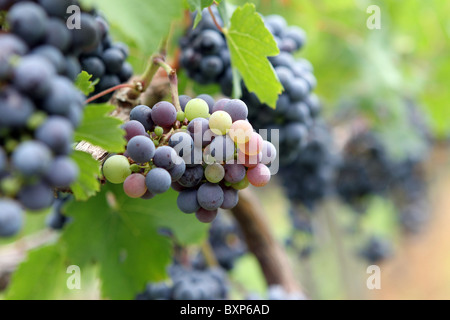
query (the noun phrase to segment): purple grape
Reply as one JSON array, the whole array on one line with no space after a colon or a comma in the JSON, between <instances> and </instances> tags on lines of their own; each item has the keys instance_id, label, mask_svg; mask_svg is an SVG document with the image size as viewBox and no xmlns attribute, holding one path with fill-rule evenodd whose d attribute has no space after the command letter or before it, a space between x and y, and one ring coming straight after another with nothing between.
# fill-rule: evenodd
<instances>
[{"instance_id":1,"label":"purple grape","mask_svg":"<svg viewBox=\"0 0 450 320\"><path fill-rule=\"evenodd\" d=\"M235 122L239 120L246 120L248 116L248 107L243 101L236 99L229 101L225 106L223 110L228 113L229 113L234 123Z\"/></svg>"},{"instance_id":2,"label":"purple grape","mask_svg":"<svg viewBox=\"0 0 450 320\"><path fill-rule=\"evenodd\" d=\"M146 132L145 128L140 122L135 120L132 120L122 125L122 130L123 128L126 132L125 138L128 142L129 141L134 137L139 136L145 136Z\"/></svg>"},{"instance_id":3,"label":"purple grape","mask_svg":"<svg viewBox=\"0 0 450 320\"><path fill-rule=\"evenodd\" d=\"M177 116L177 112L175 107L171 103L164 101L157 103L152 109L152 119L155 124L162 127L171 127L176 122Z\"/></svg>"}]
</instances>

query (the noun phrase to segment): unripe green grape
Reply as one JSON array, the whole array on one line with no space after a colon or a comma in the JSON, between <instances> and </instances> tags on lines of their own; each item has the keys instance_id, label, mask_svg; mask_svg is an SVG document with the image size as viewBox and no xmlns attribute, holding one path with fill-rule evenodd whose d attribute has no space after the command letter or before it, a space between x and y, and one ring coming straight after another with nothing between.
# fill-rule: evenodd
<instances>
[{"instance_id":1,"label":"unripe green grape","mask_svg":"<svg viewBox=\"0 0 450 320\"><path fill-rule=\"evenodd\" d=\"M204 100L200 99L193 99L188 102L186 106L185 111L186 118L190 121L194 120L196 118L205 118L205 119L209 118L210 114L209 113L209 107L207 103Z\"/></svg>"},{"instance_id":2,"label":"unripe green grape","mask_svg":"<svg viewBox=\"0 0 450 320\"><path fill-rule=\"evenodd\" d=\"M164 129L162 127L158 126L156 126L154 130L154 133L159 137L163 135L164 133Z\"/></svg>"},{"instance_id":3,"label":"unripe green grape","mask_svg":"<svg viewBox=\"0 0 450 320\"><path fill-rule=\"evenodd\" d=\"M208 181L212 183L218 183L223 180L223 179L225 175L225 170L223 166L217 163L213 164L206 167L205 172L205 176Z\"/></svg>"},{"instance_id":4,"label":"unripe green grape","mask_svg":"<svg viewBox=\"0 0 450 320\"><path fill-rule=\"evenodd\" d=\"M233 188L237 190L242 190L247 188L248 186L249 188L250 183L247 177L247 175L243 180L238 183L232 185Z\"/></svg>"},{"instance_id":5,"label":"unripe green grape","mask_svg":"<svg viewBox=\"0 0 450 320\"><path fill-rule=\"evenodd\" d=\"M132 174L128 160L125 156L120 155L116 155L107 159L103 165L103 173L105 178L110 182L114 184L120 184L124 182L128 176Z\"/></svg>"},{"instance_id":6,"label":"unripe green grape","mask_svg":"<svg viewBox=\"0 0 450 320\"><path fill-rule=\"evenodd\" d=\"M225 135L230 129L233 123L232 120L231 116L227 113L223 111L215 111L211 116L209 122L209 126L213 133L217 135Z\"/></svg>"},{"instance_id":7,"label":"unripe green grape","mask_svg":"<svg viewBox=\"0 0 450 320\"><path fill-rule=\"evenodd\" d=\"M177 111L177 119L178 121L183 122L186 118L185 113L183 111L179 111L178 113Z\"/></svg>"}]
</instances>

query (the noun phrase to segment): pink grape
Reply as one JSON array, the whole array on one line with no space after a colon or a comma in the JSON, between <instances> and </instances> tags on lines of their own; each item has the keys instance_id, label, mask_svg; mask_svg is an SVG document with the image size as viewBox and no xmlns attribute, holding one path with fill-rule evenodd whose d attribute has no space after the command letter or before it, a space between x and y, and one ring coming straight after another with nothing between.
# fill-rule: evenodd
<instances>
[{"instance_id":1,"label":"pink grape","mask_svg":"<svg viewBox=\"0 0 450 320\"><path fill-rule=\"evenodd\" d=\"M251 184L256 187L262 187L268 184L271 178L271 174L270 170L266 165L262 164L258 164L256 167L252 168L247 171L247 176L250 183Z\"/></svg>"}]
</instances>

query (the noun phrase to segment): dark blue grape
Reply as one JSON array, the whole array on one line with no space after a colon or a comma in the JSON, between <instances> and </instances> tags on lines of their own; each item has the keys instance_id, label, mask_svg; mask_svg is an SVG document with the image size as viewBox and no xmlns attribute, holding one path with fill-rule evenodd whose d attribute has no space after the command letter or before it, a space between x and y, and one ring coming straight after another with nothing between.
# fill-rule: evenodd
<instances>
[{"instance_id":1,"label":"dark blue grape","mask_svg":"<svg viewBox=\"0 0 450 320\"><path fill-rule=\"evenodd\" d=\"M21 59L14 72L14 78L13 83L20 91L33 97L34 98L44 98L49 92L51 88L51 81L56 72L52 64L50 63L44 58L37 56L26 56Z\"/></svg>"},{"instance_id":2,"label":"dark blue grape","mask_svg":"<svg viewBox=\"0 0 450 320\"><path fill-rule=\"evenodd\" d=\"M52 205L54 201L54 193L52 189L45 183L40 182L35 184L25 186L19 191L18 196L19 201L24 205L24 207L30 210L35 211L46 209Z\"/></svg>"},{"instance_id":3,"label":"dark blue grape","mask_svg":"<svg viewBox=\"0 0 450 320\"><path fill-rule=\"evenodd\" d=\"M12 200L8 199L4 199L0 198L0 237L9 237L13 236L19 232L22 227L23 221L23 211L19 204Z\"/></svg>"},{"instance_id":4,"label":"dark blue grape","mask_svg":"<svg viewBox=\"0 0 450 320\"><path fill-rule=\"evenodd\" d=\"M70 153L72 149L73 137L73 128L71 122L67 119L63 117L57 116L52 116L45 121L37 130L35 135L38 140L44 143L55 153L61 155L66 155Z\"/></svg>"},{"instance_id":5,"label":"dark blue grape","mask_svg":"<svg viewBox=\"0 0 450 320\"><path fill-rule=\"evenodd\" d=\"M7 20L12 32L17 35L26 42L29 46L33 46L39 43L45 36L48 20L45 11L37 4L30 2L19 2L12 6L7 16Z\"/></svg>"},{"instance_id":6,"label":"dark blue grape","mask_svg":"<svg viewBox=\"0 0 450 320\"><path fill-rule=\"evenodd\" d=\"M78 166L74 161L67 157L58 157L53 160L50 166L48 171L45 176L47 183L51 186L55 188L61 188L70 187L71 184L75 182L79 174L79 170Z\"/></svg>"},{"instance_id":7,"label":"dark blue grape","mask_svg":"<svg viewBox=\"0 0 450 320\"><path fill-rule=\"evenodd\" d=\"M166 192L170 189L172 181L172 179L170 175L167 170L159 168L155 168L150 171L147 175L146 180L146 185L148 189L148 191L154 194L161 194Z\"/></svg>"},{"instance_id":8,"label":"dark blue grape","mask_svg":"<svg viewBox=\"0 0 450 320\"><path fill-rule=\"evenodd\" d=\"M131 159L137 163L145 163L149 162L155 155L155 146L153 142L150 138L140 135L142 136L137 136L132 138L128 143L127 148L128 155Z\"/></svg>"},{"instance_id":9,"label":"dark blue grape","mask_svg":"<svg viewBox=\"0 0 450 320\"><path fill-rule=\"evenodd\" d=\"M117 74L121 71L123 63L125 62L125 57L121 50L116 48L112 48L108 49L103 52L102 59L106 68L107 73L112 74Z\"/></svg>"},{"instance_id":10,"label":"dark blue grape","mask_svg":"<svg viewBox=\"0 0 450 320\"><path fill-rule=\"evenodd\" d=\"M27 178L35 176L40 176L46 173L51 164L52 156L50 151L47 146L40 142L36 141L28 141L20 144L14 151L11 158L12 166L24 176Z\"/></svg>"},{"instance_id":11,"label":"dark blue grape","mask_svg":"<svg viewBox=\"0 0 450 320\"><path fill-rule=\"evenodd\" d=\"M188 167L186 168L185 172L182 177L178 180L178 183L184 187L190 188L195 187L200 184L204 176L204 170L202 166L203 165L194 165L196 166Z\"/></svg>"},{"instance_id":12,"label":"dark blue grape","mask_svg":"<svg viewBox=\"0 0 450 320\"><path fill-rule=\"evenodd\" d=\"M210 183L202 184L198 190L197 197L198 202L202 208L206 210L211 211L219 209L222 205L224 201L224 194L222 189L219 185Z\"/></svg>"},{"instance_id":13,"label":"dark blue grape","mask_svg":"<svg viewBox=\"0 0 450 320\"><path fill-rule=\"evenodd\" d=\"M81 63L82 70L86 71L88 73L93 76L92 79L93 80L101 78L105 73L106 70L105 65L101 59L97 57L93 56L92 57L88 57L82 60Z\"/></svg>"},{"instance_id":14,"label":"dark blue grape","mask_svg":"<svg viewBox=\"0 0 450 320\"><path fill-rule=\"evenodd\" d=\"M29 119L35 111L35 107L32 101L25 96L16 91L13 87L7 86L0 91L0 128L9 128L22 127L26 125Z\"/></svg>"},{"instance_id":15,"label":"dark blue grape","mask_svg":"<svg viewBox=\"0 0 450 320\"><path fill-rule=\"evenodd\" d=\"M150 131L153 129L154 125L151 115L152 111L152 109L147 106L143 105L139 105L131 110L130 115L130 120L134 120L138 121L144 126L145 130Z\"/></svg>"},{"instance_id":16,"label":"dark blue grape","mask_svg":"<svg viewBox=\"0 0 450 320\"><path fill-rule=\"evenodd\" d=\"M71 44L71 35L64 22L56 18L50 18L47 24L47 28L44 43L52 46L58 49L62 52L66 52L70 48Z\"/></svg>"},{"instance_id":17,"label":"dark blue grape","mask_svg":"<svg viewBox=\"0 0 450 320\"><path fill-rule=\"evenodd\" d=\"M192 214L196 212L196 211L200 209L200 206L197 199L197 190L195 189L191 189L184 191L180 192L180 193L177 199L177 204L179 209L184 213L188 214Z\"/></svg>"}]
</instances>

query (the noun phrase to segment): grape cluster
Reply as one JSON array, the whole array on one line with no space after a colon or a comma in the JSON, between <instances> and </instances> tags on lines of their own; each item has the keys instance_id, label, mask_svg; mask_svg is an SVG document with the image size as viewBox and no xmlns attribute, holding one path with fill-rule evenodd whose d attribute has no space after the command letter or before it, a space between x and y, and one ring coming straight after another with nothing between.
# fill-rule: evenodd
<instances>
[{"instance_id":1,"label":"grape cluster","mask_svg":"<svg viewBox=\"0 0 450 320\"><path fill-rule=\"evenodd\" d=\"M283 17L276 15L271 15L264 18L267 29L271 31L279 46L280 55L269 58L284 88L284 92L279 97L276 110L260 102L254 93L249 92L242 81L242 99L249 107L249 120L256 129L280 129L280 161L281 165L293 161L301 150L306 146L309 128L320 113L321 105L317 96L312 92L317 84L312 65L306 59L295 59L293 54L302 49L306 41L306 34L301 28L293 26L289 27ZM231 96L233 84L233 78L230 63L230 55L225 38L216 27L209 13L205 10L201 21L195 29L189 29L186 34L180 41L182 52L180 59L181 66L186 70L188 76L200 84L216 83L221 85L222 91L226 96ZM220 24L220 17L215 13Z\"/></svg>"},{"instance_id":2,"label":"grape cluster","mask_svg":"<svg viewBox=\"0 0 450 320\"><path fill-rule=\"evenodd\" d=\"M187 214L195 213L198 220L205 223L213 222L218 213L218 209L232 209L238 204L238 191L247 188L250 184L256 187L263 187L270 181L271 173L268 167L276 158L277 154L274 145L267 141L254 131L247 119L248 109L245 103L240 100L224 99L216 102L209 96L202 95L194 99L184 95L179 98L180 106L179 111L172 103L165 101L159 102L151 108L144 105L137 106L130 112L130 121L123 126L128 143L126 153L109 157L103 164L103 173L107 181L116 184L123 184L124 191L129 197L149 199L166 192L171 188L179 192L177 203L180 210Z\"/></svg>"},{"instance_id":3,"label":"grape cluster","mask_svg":"<svg viewBox=\"0 0 450 320\"><path fill-rule=\"evenodd\" d=\"M12 236L21 229L23 210L37 211L51 207L54 201L54 188L66 188L77 179L79 168L70 158L72 147L74 129L79 125L82 115L85 97L75 87L72 82L79 70L72 69L74 59L67 53L75 46L83 50L92 44L84 38L84 31L69 31L63 21L64 13L58 5L59 1L41 1L36 3L28 1L12 1L2 2L0 9L8 11L6 17L9 32L0 34L0 130L0 236Z\"/></svg>"},{"instance_id":4,"label":"grape cluster","mask_svg":"<svg viewBox=\"0 0 450 320\"><path fill-rule=\"evenodd\" d=\"M387 239L378 235L374 235L368 238L360 252L359 251L359 255L369 263L374 264L379 263L388 258L392 255L393 248L391 242Z\"/></svg>"},{"instance_id":5,"label":"grape cluster","mask_svg":"<svg viewBox=\"0 0 450 320\"><path fill-rule=\"evenodd\" d=\"M336 155L332 152L333 146L333 142L330 133L325 125L314 124L311 129L307 144L303 151L297 155L293 162L281 167L279 174L287 195L294 206L303 205L312 211L316 204L332 192L332 186L337 159Z\"/></svg>"},{"instance_id":6,"label":"grape cluster","mask_svg":"<svg viewBox=\"0 0 450 320\"><path fill-rule=\"evenodd\" d=\"M127 48L122 44L113 44L108 33L108 25L104 19L95 12L80 12L80 29L69 29L68 24L68 8L72 5L80 6L77 0L51 0L23 1L9 0L0 2L0 11L6 11L6 25L1 27L7 32L0 34L0 112L2 116L0 120L0 236L12 236L20 230L23 209L37 211L51 207L55 200L54 189L66 189L75 181L79 173L79 167L69 158L72 150L74 129L78 127L81 121L86 97L76 89L73 82L83 69L101 81L96 88L100 91L119 83L106 80L111 77L125 81L131 76L132 70L126 62ZM103 63L104 73L94 68ZM97 63L98 57L102 58L101 63Z\"/></svg>"},{"instance_id":7,"label":"grape cluster","mask_svg":"<svg viewBox=\"0 0 450 320\"><path fill-rule=\"evenodd\" d=\"M87 52L82 53L79 57L82 70L92 75L92 81L98 80L98 83L95 87L95 91L89 96L93 96L108 89L119 85L128 81L133 76L133 69L130 63L126 61L129 55L129 49L127 45L121 42L114 42L109 34L109 26L106 20L95 10L92 14L99 27L101 41L99 41L96 47ZM113 96L112 92L97 99L96 102L107 102Z\"/></svg>"},{"instance_id":8,"label":"grape cluster","mask_svg":"<svg viewBox=\"0 0 450 320\"><path fill-rule=\"evenodd\" d=\"M135 300L224 300L228 298L229 290L229 286L226 273L221 268L193 269L177 264L173 264L169 269L169 275L172 282L149 283L146 287L145 291L137 296Z\"/></svg>"},{"instance_id":9,"label":"grape cluster","mask_svg":"<svg viewBox=\"0 0 450 320\"><path fill-rule=\"evenodd\" d=\"M392 162L384 146L378 138L371 132L366 132L351 138L347 143L342 153L342 160L338 166L336 176L336 190L341 199L346 203L352 206L356 211L363 212L366 210L367 200L371 195L384 195L391 185L392 181Z\"/></svg>"}]
</instances>

